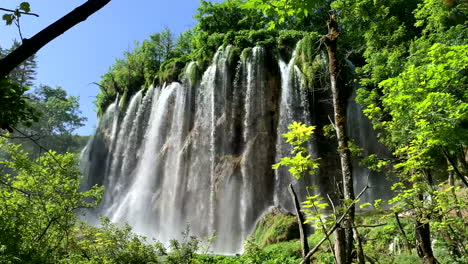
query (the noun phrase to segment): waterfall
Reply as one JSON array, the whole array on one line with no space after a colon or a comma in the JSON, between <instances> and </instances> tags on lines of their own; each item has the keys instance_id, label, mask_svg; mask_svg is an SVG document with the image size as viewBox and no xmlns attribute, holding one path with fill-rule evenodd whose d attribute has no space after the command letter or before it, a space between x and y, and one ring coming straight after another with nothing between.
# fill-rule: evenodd
<instances>
[{"instance_id":1,"label":"waterfall","mask_svg":"<svg viewBox=\"0 0 468 264\"><path fill-rule=\"evenodd\" d=\"M96 213L108 216L112 221L129 223L138 233L167 242L171 239L178 239L188 224L191 234L201 237L217 235L212 249L219 253L234 253L242 250L242 243L252 230L259 216L271 206L275 206L292 211L292 203L286 186L291 182L302 199L307 195L306 186L314 184L332 184L333 170L323 169L315 175L298 180L292 178L286 170L272 171L271 165L290 153L291 149L281 136L292 121L300 121L308 125L315 125L315 120L328 112L312 108L312 88L304 86L302 73L295 64L296 51L287 63L282 58L276 59L264 48L259 46L250 50L245 57L234 62L230 60L233 50L232 46L220 47L199 81L190 79L144 90L137 93L127 102L118 99L110 105L102 117L96 131L81 154L81 168L86 178L84 188L97 184L106 186L104 197ZM313 138L307 147L314 157L319 157L323 152L317 138ZM349 107L350 127L361 118L355 104ZM360 138L370 127L352 129L351 136ZM331 168L338 163L325 157L324 168ZM186 76L199 67L197 63L187 65ZM364 170L354 169L355 174L367 174ZM362 184L362 180L357 180L356 185ZM337 146L328 146L333 150Z\"/></svg>"},{"instance_id":2,"label":"waterfall","mask_svg":"<svg viewBox=\"0 0 468 264\"><path fill-rule=\"evenodd\" d=\"M291 146L285 143L285 139L282 135L288 131L288 126L294 121L301 122L309 126L313 125L312 122L312 113L310 112L309 97L309 89L303 85L302 79L303 77L301 72L295 64L296 56L297 51L295 49L290 60L287 65L281 57L278 62L281 74L281 95L279 107L279 119L277 128L276 151L275 162L279 162L282 157L289 156L292 150ZM304 186L309 186L317 184L313 179L318 175L307 175L303 178L299 179L293 179L289 173L287 168L281 167L275 171L275 206L288 209L290 211L294 210L293 204L287 189L288 184L292 183L299 196L304 197L308 194ZM314 143L314 137L311 139L307 147L313 158L317 158L316 147Z\"/></svg>"}]
</instances>

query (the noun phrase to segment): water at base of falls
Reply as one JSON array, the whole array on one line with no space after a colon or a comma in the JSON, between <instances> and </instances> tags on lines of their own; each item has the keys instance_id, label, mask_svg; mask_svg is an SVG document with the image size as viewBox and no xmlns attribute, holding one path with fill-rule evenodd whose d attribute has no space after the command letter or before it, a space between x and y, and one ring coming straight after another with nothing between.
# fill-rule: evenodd
<instances>
[{"instance_id":1,"label":"water at base of falls","mask_svg":"<svg viewBox=\"0 0 468 264\"><path fill-rule=\"evenodd\" d=\"M258 217L272 205L291 210L292 206L286 186L292 181L302 198L306 195L305 186L320 182L313 178L297 181L292 179L285 170L273 171L270 166L291 151L280 135L287 131L287 126L295 120L313 125L313 116L317 114L311 111L309 91L301 81L301 72L294 64L294 56L288 64L280 60L273 66L266 50L261 47L253 48L247 58L235 65L230 65L228 60L231 46L218 49L211 64L197 83L184 82L149 88L145 93L139 92L132 97L124 111L120 110L123 103L117 101L110 105L81 156L81 167L85 176L85 188L97 184L105 186L104 198L96 213L108 216L112 221L129 223L137 233L166 242L172 239L179 239L183 230L189 225L191 233L199 237L209 237L216 233L213 250L219 253L234 253L242 251L242 243L252 230ZM315 156L319 156L320 152L312 139L308 149ZM329 177L324 172L313 177ZM187 70L198 66L192 62Z\"/></svg>"}]
</instances>

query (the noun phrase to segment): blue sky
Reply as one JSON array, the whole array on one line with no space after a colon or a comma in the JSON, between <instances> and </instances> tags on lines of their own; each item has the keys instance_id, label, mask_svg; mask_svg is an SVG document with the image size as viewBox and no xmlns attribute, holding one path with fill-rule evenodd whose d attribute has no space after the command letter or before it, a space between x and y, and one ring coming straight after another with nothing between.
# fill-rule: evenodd
<instances>
[{"instance_id":1,"label":"blue sky","mask_svg":"<svg viewBox=\"0 0 468 264\"><path fill-rule=\"evenodd\" d=\"M122 53L133 48L135 41L142 41L150 35L160 31L167 27L177 34L193 27L196 23L193 17L199 4L199 0L112 0L108 5L48 44L37 53L38 59L38 66L36 84L43 84L53 86L61 86L71 95L80 96L80 103L82 112L88 119L85 126L77 131L78 134L87 135L91 134L97 122L93 101L99 89L91 82L98 82L100 78L114 62L116 58L122 57ZM40 17L21 16L21 24L23 37L30 37L75 8L85 2L85 0L29 0L32 12L37 13ZM13 38L20 39L16 26L5 26L1 24L0 46L7 48L11 46ZM3 0L0 7L13 9L23 1Z\"/></svg>"}]
</instances>

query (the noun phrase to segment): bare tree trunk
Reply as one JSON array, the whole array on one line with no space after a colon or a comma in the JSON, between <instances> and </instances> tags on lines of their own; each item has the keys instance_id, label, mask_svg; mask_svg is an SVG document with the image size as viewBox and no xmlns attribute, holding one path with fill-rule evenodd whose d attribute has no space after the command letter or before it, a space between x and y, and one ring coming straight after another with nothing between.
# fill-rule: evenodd
<instances>
[{"instance_id":1,"label":"bare tree trunk","mask_svg":"<svg viewBox=\"0 0 468 264\"><path fill-rule=\"evenodd\" d=\"M52 24L47 27L29 39L24 39L22 44L12 52L2 59L0 61L0 78L6 76L16 67L21 63L34 54L51 41L80 22L84 21L91 15L109 3L112 0L89 0Z\"/></svg>"},{"instance_id":2,"label":"bare tree trunk","mask_svg":"<svg viewBox=\"0 0 468 264\"><path fill-rule=\"evenodd\" d=\"M289 191L292 197L294 204L296 212L298 223L300 234L300 238L302 249L302 255L304 259L306 255L309 251L309 247L306 235L304 229L304 224L305 220L303 215L300 209L299 201L295 192L293 188L292 184L289 184ZM306 264L311 263L307 259L305 263Z\"/></svg>"},{"instance_id":3,"label":"bare tree trunk","mask_svg":"<svg viewBox=\"0 0 468 264\"><path fill-rule=\"evenodd\" d=\"M346 135L346 100L343 96L342 89L339 84L338 80L341 69L337 54L337 42L339 34L339 31L336 14L330 14L330 19L327 23L329 32L324 38L324 42L328 51L330 80L334 112L335 129L337 136L339 156L340 156L344 198L348 200L354 200L355 197L353 187L353 183L351 169L351 156L348 144L348 139ZM353 231L349 223L354 222L355 210L354 205L349 212L348 217L351 221L344 221L344 238L338 231L335 235L335 243L339 243L343 245L336 245L335 248L341 250L341 247L345 249L344 259L340 259L340 251L336 252L339 263L351 263L351 254L353 247Z\"/></svg>"}]
</instances>

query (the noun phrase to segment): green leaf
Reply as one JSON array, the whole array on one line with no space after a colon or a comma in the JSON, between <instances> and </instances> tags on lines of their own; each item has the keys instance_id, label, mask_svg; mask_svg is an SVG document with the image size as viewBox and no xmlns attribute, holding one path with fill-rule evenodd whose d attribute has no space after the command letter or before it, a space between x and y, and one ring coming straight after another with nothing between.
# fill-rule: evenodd
<instances>
[{"instance_id":1,"label":"green leaf","mask_svg":"<svg viewBox=\"0 0 468 264\"><path fill-rule=\"evenodd\" d=\"M23 10L24 12L29 13L30 11L30 4L27 2L22 2L19 7L19 9Z\"/></svg>"},{"instance_id":2,"label":"green leaf","mask_svg":"<svg viewBox=\"0 0 468 264\"><path fill-rule=\"evenodd\" d=\"M4 14L2 17L2 18L6 23L6 25L11 25L14 19L15 18L13 14Z\"/></svg>"}]
</instances>

